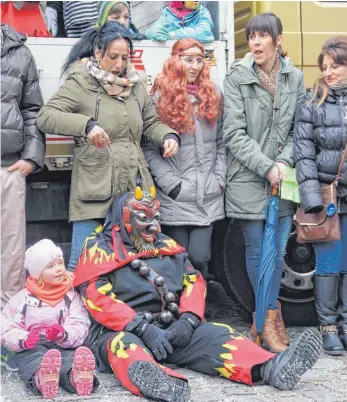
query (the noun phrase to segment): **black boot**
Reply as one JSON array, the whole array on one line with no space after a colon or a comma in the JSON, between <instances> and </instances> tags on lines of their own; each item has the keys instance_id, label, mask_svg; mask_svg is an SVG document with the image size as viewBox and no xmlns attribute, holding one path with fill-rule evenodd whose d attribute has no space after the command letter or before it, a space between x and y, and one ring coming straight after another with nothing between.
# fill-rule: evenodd
<instances>
[{"instance_id":1,"label":"black boot","mask_svg":"<svg viewBox=\"0 0 347 402\"><path fill-rule=\"evenodd\" d=\"M292 390L303 374L313 366L320 356L322 349L322 335L315 329L309 329L304 332L296 341L283 352L279 354L261 366L260 370L260 374L264 382L281 390Z\"/></svg>"},{"instance_id":2,"label":"black boot","mask_svg":"<svg viewBox=\"0 0 347 402\"><path fill-rule=\"evenodd\" d=\"M340 312L340 316L342 320L339 330L340 330L340 338L345 349L346 351L347 349L347 273L345 273L340 275L340 305L341 307Z\"/></svg>"},{"instance_id":3,"label":"black boot","mask_svg":"<svg viewBox=\"0 0 347 402\"><path fill-rule=\"evenodd\" d=\"M318 321L320 325L319 329L323 336L323 349L325 353L335 356L341 356L344 352L344 348L338 334L338 329L337 325L338 319L339 281L339 275L329 275L323 276L319 275L315 275L313 279L314 286L315 302Z\"/></svg>"},{"instance_id":4,"label":"black boot","mask_svg":"<svg viewBox=\"0 0 347 402\"><path fill-rule=\"evenodd\" d=\"M188 402L190 397L190 388L187 382L182 379L172 377L165 373L157 364L146 361L135 361L130 366L128 370L128 376L131 381L141 392L144 397L160 401L175 402Z\"/></svg>"}]
</instances>

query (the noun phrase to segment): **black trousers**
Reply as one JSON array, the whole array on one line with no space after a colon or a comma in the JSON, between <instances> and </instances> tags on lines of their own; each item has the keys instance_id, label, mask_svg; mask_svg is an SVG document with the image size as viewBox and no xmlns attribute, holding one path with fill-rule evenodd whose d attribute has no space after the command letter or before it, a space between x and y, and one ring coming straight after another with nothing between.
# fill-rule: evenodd
<instances>
[{"instance_id":1,"label":"black trousers","mask_svg":"<svg viewBox=\"0 0 347 402\"><path fill-rule=\"evenodd\" d=\"M186 249L190 261L195 269L199 270L206 280L208 269L208 263L211 257L211 237L213 228L213 224L206 226L192 226L188 225L180 226L170 226L162 225L162 229L163 233L174 239L178 243Z\"/></svg>"},{"instance_id":2,"label":"black trousers","mask_svg":"<svg viewBox=\"0 0 347 402\"><path fill-rule=\"evenodd\" d=\"M274 354L267 352L226 324L214 323L202 323L193 333L191 340L187 346L175 349L164 361L160 361L161 369L171 376L181 378L185 377L168 367L182 367L213 376L222 376L233 381L251 385L258 380L253 377L253 368L264 363L273 358ZM95 354L99 366L107 367L107 373L113 371L121 383L133 393L139 395L138 391L128 378L129 367L136 361L148 361L158 364L150 351L138 337L127 331L115 332L107 330L89 346Z\"/></svg>"},{"instance_id":3,"label":"black trousers","mask_svg":"<svg viewBox=\"0 0 347 402\"><path fill-rule=\"evenodd\" d=\"M60 351L62 358L62 363L59 380L59 385L71 393L77 393L70 381L70 374L76 349L66 349L59 346L53 342L39 342L34 348L17 354L18 365L18 369L21 379L25 382L29 389L35 393L39 393L35 385L34 376L40 367L42 359L46 352L51 349L56 349ZM99 384L97 379L94 375L94 385L93 389L95 390Z\"/></svg>"}]
</instances>

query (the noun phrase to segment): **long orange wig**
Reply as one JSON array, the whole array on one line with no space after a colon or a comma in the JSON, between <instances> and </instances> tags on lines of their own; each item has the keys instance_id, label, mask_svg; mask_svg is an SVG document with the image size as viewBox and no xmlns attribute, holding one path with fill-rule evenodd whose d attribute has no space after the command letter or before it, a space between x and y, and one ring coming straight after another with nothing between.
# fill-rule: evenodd
<instances>
[{"instance_id":1,"label":"long orange wig","mask_svg":"<svg viewBox=\"0 0 347 402\"><path fill-rule=\"evenodd\" d=\"M181 134L187 132L190 134L195 134L194 111L194 107L189 99L187 91L187 75L186 68L180 59L180 55L185 51L195 46L200 49L202 56L205 50L199 41L189 38L185 38L177 41L173 46L171 56L164 63L162 72L156 78L150 94L153 95L159 92L159 98L156 105L158 115L160 120ZM217 94L215 86L211 80L210 75L210 67L205 61L203 67L195 83L199 86L197 94L199 101L197 114L199 118L208 120L211 126L215 124L218 117L221 113L221 98Z\"/></svg>"}]
</instances>

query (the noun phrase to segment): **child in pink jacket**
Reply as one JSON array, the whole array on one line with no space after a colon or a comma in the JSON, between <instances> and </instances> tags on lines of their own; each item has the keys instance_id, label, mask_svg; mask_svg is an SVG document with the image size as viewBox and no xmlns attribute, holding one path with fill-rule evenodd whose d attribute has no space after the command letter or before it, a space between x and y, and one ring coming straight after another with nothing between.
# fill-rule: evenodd
<instances>
[{"instance_id":1,"label":"child in pink jacket","mask_svg":"<svg viewBox=\"0 0 347 402\"><path fill-rule=\"evenodd\" d=\"M89 316L80 296L72 287L73 275L66 270L64 263L62 250L49 240L45 239L40 241L27 250L25 256L25 268L29 274L24 289L11 298L1 313L1 344L18 353L17 357L20 376L32 391L42 393L44 398L51 399L57 396L59 388L59 384L69 391L82 396L89 395L98 385L98 381L94 375L95 361L93 354L87 347L82 346L88 334L90 323Z\"/></svg>"}]
</instances>

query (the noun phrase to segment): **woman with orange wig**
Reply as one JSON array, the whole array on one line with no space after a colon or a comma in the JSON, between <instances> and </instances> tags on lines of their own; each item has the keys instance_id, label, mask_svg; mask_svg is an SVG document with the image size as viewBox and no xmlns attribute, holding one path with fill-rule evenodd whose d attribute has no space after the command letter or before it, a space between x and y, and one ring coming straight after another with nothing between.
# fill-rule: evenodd
<instances>
[{"instance_id":1,"label":"woman with orange wig","mask_svg":"<svg viewBox=\"0 0 347 402\"><path fill-rule=\"evenodd\" d=\"M143 145L145 155L148 161L150 170L156 184L161 204L160 212L163 232L185 247L193 266L206 277L208 263L210 256L210 245L213 222L224 218L224 198L223 194L226 180L226 152L222 138L222 118L223 100L221 90L211 81L209 65L204 61L204 49L199 41L187 38L177 41L173 46L171 56L165 61L162 72L157 76L151 93L156 106L159 119L177 131L181 138L181 146L175 157L166 158L158 147L148 144Z\"/></svg>"}]
</instances>

